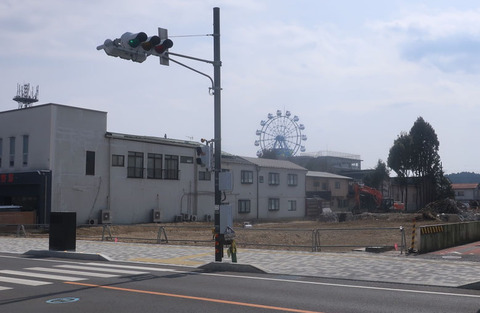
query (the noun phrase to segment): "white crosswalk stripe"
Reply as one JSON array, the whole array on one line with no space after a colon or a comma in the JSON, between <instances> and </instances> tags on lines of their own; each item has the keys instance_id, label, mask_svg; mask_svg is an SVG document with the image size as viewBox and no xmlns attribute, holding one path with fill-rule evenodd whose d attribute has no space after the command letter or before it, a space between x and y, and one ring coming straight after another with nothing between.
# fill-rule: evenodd
<instances>
[{"instance_id":1,"label":"white crosswalk stripe","mask_svg":"<svg viewBox=\"0 0 480 313\"><path fill-rule=\"evenodd\" d=\"M79 281L84 280L87 278L82 278L70 276L56 275L47 274L31 272L18 271L8 270L0 270L0 274L4 274L20 276L25 276L37 278L41 278L54 280L69 281Z\"/></svg>"},{"instance_id":2,"label":"white crosswalk stripe","mask_svg":"<svg viewBox=\"0 0 480 313\"><path fill-rule=\"evenodd\" d=\"M81 276L85 276L101 278L107 278L118 277L118 275L111 274L107 274L95 272L78 271L72 270L68 270L52 268L32 267L33 268L28 268L25 270L34 271L47 272L61 274L77 275Z\"/></svg>"},{"instance_id":3,"label":"white crosswalk stripe","mask_svg":"<svg viewBox=\"0 0 480 313\"><path fill-rule=\"evenodd\" d=\"M18 284L30 286L38 286L52 284L51 282L40 281L23 279L8 277L0 276L0 282L4 282L14 284Z\"/></svg>"},{"instance_id":4,"label":"white crosswalk stripe","mask_svg":"<svg viewBox=\"0 0 480 313\"><path fill-rule=\"evenodd\" d=\"M87 266L67 265L59 265L54 267L65 268L74 269L91 271L95 271L111 273L126 274L133 275L137 275L148 274L148 272L135 271L131 270L116 269L102 268L96 268Z\"/></svg>"},{"instance_id":5,"label":"white crosswalk stripe","mask_svg":"<svg viewBox=\"0 0 480 313\"><path fill-rule=\"evenodd\" d=\"M178 272L178 271L170 269L151 267L140 266L124 265L118 265L105 263L101 263L91 262L93 263L88 263L86 264L103 267L118 268L128 269L139 270L144 270L152 272L152 271L157 272Z\"/></svg>"},{"instance_id":6,"label":"white crosswalk stripe","mask_svg":"<svg viewBox=\"0 0 480 313\"><path fill-rule=\"evenodd\" d=\"M0 286L0 291L9 290L15 288L11 285L39 286L52 284L52 281L78 281L97 278L111 278L118 277L122 275L142 275L157 271L170 271L172 270L151 267L119 265L104 263L92 263L81 264L67 264L55 265L51 267L30 267L19 270L7 270L9 269L0 270L0 283L6 283L6 286Z\"/></svg>"}]
</instances>

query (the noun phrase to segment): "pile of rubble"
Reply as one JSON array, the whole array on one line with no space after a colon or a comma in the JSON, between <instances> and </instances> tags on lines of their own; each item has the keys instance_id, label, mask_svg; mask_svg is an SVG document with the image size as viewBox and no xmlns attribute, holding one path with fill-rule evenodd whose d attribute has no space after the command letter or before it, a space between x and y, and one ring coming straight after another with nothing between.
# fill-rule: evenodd
<instances>
[{"instance_id":1,"label":"pile of rubble","mask_svg":"<svg viewBox=\"0 0 480 313\"><path fill-rule=\"evenodd\" d=\"M480 212L478 209L470 210L467 205L456 201L452 199L444 199L433 202L429 204L424 208L419 211L422 215L424 219L436 220L440 220L447 221L452 220L452 215L457 216L459 221L471 221L480 220Z\"/></svg>"}]
</instances>

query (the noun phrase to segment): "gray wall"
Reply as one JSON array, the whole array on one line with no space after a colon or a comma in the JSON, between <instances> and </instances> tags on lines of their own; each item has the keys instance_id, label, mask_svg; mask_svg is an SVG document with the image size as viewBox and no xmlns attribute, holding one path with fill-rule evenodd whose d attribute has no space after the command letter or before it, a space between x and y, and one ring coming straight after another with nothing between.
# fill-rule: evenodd
<instances>
[{"instance_id":1,"label":"gray wall","mask_svg":"<svg viewBox=\"0 0 480 313\"><path fill-rule=\"evenodd\" d=\"M419 238L417 249L420 253L426 253L473 242L480 241L480 221L473 222L469 222L438 225L424 226L417 228L417 238Z\"/></svg>"}]
</instances>

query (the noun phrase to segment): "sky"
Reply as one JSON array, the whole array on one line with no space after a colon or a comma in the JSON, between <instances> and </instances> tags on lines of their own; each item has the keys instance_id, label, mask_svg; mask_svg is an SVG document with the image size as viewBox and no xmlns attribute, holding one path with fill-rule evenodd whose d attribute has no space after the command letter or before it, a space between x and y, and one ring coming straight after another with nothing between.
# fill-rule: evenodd
<instances>
[{"instance_id":1,"label":"sky","mask_svg":"<svg viewBox=\"0 0 480 313\"><path fill-rule=\"evenodd\" d=\"M480 148L478 130L480 123L480 5L479 1L339 0L234 0L215 1L207 0L136 0L93 0L1 0L0 5L0 111L18 109L18 104L12 100L19 84L39 85L39 104L56 103L108 112L107 131L197 141L214 138L214 97L209 94L210 81L205 77L176 64L160 65L157 57L150 55L144 63L137 63L108 56L96 47L127 32L156 35L158 27L166 28L174 44L170 52L213 61L213 7L220 7L222 150L232 154L255 157L258 149L254 144L261 121L278 110L298 116L308 140L302 142L308 154L325 151L360 155L363 169L374 168L379 160L386 162L394 140L403 132L408 132L420 116L434 128L440 143L439 153L445 173L480 172ZM176 60L213 77L212 64L177 57Z\"/></svg>"}]
</instances>

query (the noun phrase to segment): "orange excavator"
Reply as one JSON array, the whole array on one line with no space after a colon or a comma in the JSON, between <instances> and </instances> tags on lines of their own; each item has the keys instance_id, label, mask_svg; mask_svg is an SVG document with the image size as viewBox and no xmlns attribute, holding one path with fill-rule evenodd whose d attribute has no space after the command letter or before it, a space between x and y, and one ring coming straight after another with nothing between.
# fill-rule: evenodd
<instances>
[{"instance_id":1,"label":"orange excavator","mask_svg":"<svg viewBox=\"0 0 480 313\"><path fill-rule=\"evenodd\" d=\"M357 214L364 212L374 212L378 213L381 212L404 211L405 207L403 203L397 202L390 198L383 198L382 193L378 190L374 188L363 185L357 184L354 184L355 200L355 205L352 210L352 213Z\"/></svg>"}]
</instances>

